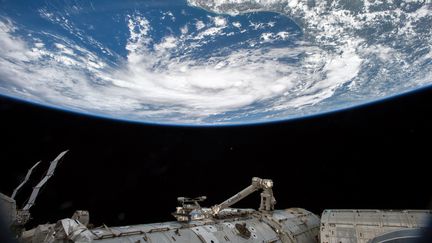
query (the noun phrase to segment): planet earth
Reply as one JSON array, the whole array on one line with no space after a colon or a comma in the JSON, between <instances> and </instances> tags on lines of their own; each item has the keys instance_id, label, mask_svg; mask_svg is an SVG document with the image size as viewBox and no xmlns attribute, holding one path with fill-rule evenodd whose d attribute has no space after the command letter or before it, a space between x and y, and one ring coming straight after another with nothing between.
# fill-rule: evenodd
<instances>
[{"instance_id":1,"label":"planet earth","mask_svg":"<svg viewBox=\"0 0 432 243\"><path fill-rule=\"evenodd\" d=\"M432 5L430 0L399 0L381 1L359 0L175 0L31 0L0 0L0 94L12 98L69 111L90 115L146 123L180 125L217 125L250 124L299 118L350 108L402 94L428 86L432 83Z\"/></svg>"}]
</instances>

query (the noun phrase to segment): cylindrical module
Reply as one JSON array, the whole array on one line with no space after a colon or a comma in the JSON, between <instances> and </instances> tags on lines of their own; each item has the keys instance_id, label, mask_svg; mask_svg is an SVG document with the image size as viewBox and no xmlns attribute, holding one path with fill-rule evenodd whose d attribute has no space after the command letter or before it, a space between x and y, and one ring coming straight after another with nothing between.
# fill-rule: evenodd
<instances>
[{"instance_id":1,"label":"cylindrical module","mask_svg":"<svg viewBox=\"0 0 432 243\"><path fill-rule=\"evenodd\" d=\"M320 235L322 243L334 243L355 242L359 243L398 242L410 243L415 242L431 242L422 240L421 239L428 225L428 221L432 216L432 211L428 210L405 210L401 211L385 210L325 210L322 215L321 222L321 231Z\"/></svg>"},{"instance_id":2,"label":"cylindrical module","mask_svg":"<svg viewBox=\"0 0 432 243\"><path fill-rule=\"evenodd\" d=\"M120 227L103 227L92 229L87 229L76 220L66 219L59 221L55 227L55 231L48 235L47 239L52 239L48 242L64 242L64 240L68 240L72 242L88 242L117 243L122 242L147 243L207 243L244 242L275 243L279 242L283 243L287 242L292 243L314 243L319 242L319 234L320 220L318 216L306 210L297 208L283 210L278 210L264 213L253 210L227 209L223 218L186 222L171 222L130 226Z\"/></svg>"}]
</instances>

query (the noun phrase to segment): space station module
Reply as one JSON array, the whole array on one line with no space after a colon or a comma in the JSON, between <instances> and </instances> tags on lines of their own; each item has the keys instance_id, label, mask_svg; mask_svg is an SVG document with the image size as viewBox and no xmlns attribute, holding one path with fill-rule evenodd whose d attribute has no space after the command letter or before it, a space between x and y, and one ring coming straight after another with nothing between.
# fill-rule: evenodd
<instances>
[{"instance_id":1,"label":"space station module","mask_svg":"<svg viewBox=\"0 0 432 243\"><path fill-rule=\"evenodd\" d=\"M28 179L32 170L37 164L29 170L25 180L17 188L11 197L0 193L0 205L5 216L4 218L20 243L62 243L66 242L87 243L193 243L346 243L373 243L420 242L430 229L428 224L431 220L432 214L431 210L405 210L401 211L383 210L325 210L320 216L301 208L290 208L283 210L275 210L276 201L273 192L273 180L253 177L251 184L243 190L219 204L209 207L202 207L205 196L194 198L178 197L179 205L173 214L176 220L171 222L113 227L106 226L96 227L91 227L89 212L85 211L76 211L71 218L62 219L53 224L45 224L26 231L24 227L30 218L29 210L33 204L40 189L53 174L58 162L67 151L65 151L53 161L45 177L35 188L26 206L22 209L18 209L14 198L17 192ZM232 206L247 196L257 191L261 191L261 199L258 210L234 208Z\"/></svg>"}]
</instances>

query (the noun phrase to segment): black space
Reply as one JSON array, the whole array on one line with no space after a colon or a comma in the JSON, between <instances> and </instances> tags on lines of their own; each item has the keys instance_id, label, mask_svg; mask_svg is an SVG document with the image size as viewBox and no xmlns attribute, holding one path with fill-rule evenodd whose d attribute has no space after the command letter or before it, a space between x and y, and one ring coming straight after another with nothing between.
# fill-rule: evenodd
<instances>
[{"instance_id":1,"label":"black space","mask_svg":"<svg viewBox=\"0 0 432 243\"><path fill-rule=\"evenodd\" d=\"M355 208L414 209L429 208L432 197L430 165L432 146L432 88L368 106L308 119L255 126L208 128L153 126L94 118L40 107L6 98L0 98L1 137L0 164L0 191L9 195L24 177L28 168L38 160L45 161L35 172L31 181L17 198L21 205L30 194L31 186L36 184L48 167L50 160L63 150L70 149L51 180L45 187L32 210L33 218L32 225L55 221L61 218L70 217L76 208L89 210L93 224L123 225L173 220L170 214L175 210L177 196L208 196L207 206L220 202L248 185L253 176L274 179L277 208L302 207L319 214L326 208ZM242 207L258 207L260 196L254 195L237 206Z\"/></svg>"}]
</instances>

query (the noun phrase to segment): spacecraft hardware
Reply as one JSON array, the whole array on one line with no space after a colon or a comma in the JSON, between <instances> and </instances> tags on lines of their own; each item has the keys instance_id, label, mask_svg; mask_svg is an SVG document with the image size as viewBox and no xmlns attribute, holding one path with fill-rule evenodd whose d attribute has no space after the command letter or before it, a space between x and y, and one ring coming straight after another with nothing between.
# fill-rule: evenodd
<instances>
[{"instance_id":1,"label":"spacecraft hardware","mask_svg":"<svg viewBox=\"0 0 432 243\"><path fill-rule=\"evenodd\" d=\"M86 243L90 242L99 243L231 243L346 243L375 243L418 242L428 229L428 222L432 217L432 210L349 210L345 209L337 210L325 210L320 217L304 209L298 208L290 208L283 210L275 210L276 201L272 191L273 180L253 177L251 185L219 204L209 207L202 207L205 196L194 198L178 197L179 205L173 214L176 221L160 223L114 227L109 227L105 225L98 227L91 227L89 212L81 210L76 211L71 218L62 219L53 224L44 224L28 230L24 227L31 218L30 211L42 186L51 178L58 163L68 151L64 151L52 161L45 176L34 189L26 205L21 209L16 206L15 196L20 189L28 180L33 170L40 162L36 163L28 172L24 180L14 191L10 197L0 193L0 207L5 215L4 219L19 242L26 243L62 243L67 242ZM257 190L261 192L261 200L258 210L234 208L232 206Z\"/></svg>"}]
</instances>

